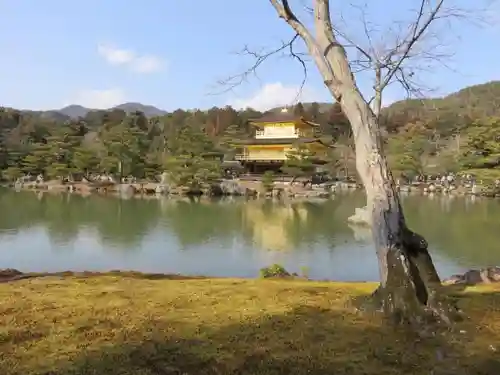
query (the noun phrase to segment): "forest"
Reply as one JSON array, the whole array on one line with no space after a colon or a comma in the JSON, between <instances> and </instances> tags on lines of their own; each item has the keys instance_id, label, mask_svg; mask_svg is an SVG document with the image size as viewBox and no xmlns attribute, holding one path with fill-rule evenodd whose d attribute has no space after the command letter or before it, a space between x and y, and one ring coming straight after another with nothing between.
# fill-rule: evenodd
<instances>
[{"instance_id":1,"label":"forest","mask_svg":"<svg viewBox=\"0 0 500 375\"><path fill-rule=\"evenodd\" d=\"M221 177L220 160L209 155L224 155L229 161L236 152L235 141L252 137L252 130L248 123L250 119L259 118L263 113L250 109L238 111L230 107L213 108L206 111L181 109L155 116L146 116L142 111L129 111L119 108L87 112L83 117L73 118L56 111L40 112L26 111L0 107L0 169L2 180L12 181L26 174L41 175L51 180L74 174L87 175L101 173L155 180L164 171L168 171L180 185L198 184ZM443 98L399 101L382 110L381 123L384 129L385 151L395 175L412 176L419 174L433 174L467 172L489 182L500 177L500 82L491 82L469 87ZM298 103L292 108L296 114L321 125L317 136L327 136L331 141L327 167L332 174L355 176L354 153L350 127L338 104L316 103Z\"/></svg>"}]
</instances>

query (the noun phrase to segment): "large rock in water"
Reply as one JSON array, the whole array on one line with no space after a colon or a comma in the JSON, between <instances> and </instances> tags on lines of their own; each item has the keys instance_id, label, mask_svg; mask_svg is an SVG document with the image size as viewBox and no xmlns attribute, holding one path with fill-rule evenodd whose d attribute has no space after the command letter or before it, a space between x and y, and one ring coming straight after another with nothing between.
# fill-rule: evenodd
<instances>
[{"instance_id":1,"label":"large rock in water","mask_svg":"<svg viewBox=\"0 0 500 375\"><path fill-rule=\"evenodd\" d=\"M367 226L371 225L371 221L370 214L366 206L362 208L356 208L355 211L354 215L353 215L348 218L348 222L358 225L367 225Z\"/></svg>"},{"instance_id":2,"label":"large rock in water","mask_svg":"<svg viewBox=\"0 0 500 375\"><path fill-rule=\"evenodd\" d=\"M366 225L358 225L348 224L349 228L353 231L354 239L359 242L368 243L372 241L372 232L370 227Z\"/></svg>"}]
</instances>

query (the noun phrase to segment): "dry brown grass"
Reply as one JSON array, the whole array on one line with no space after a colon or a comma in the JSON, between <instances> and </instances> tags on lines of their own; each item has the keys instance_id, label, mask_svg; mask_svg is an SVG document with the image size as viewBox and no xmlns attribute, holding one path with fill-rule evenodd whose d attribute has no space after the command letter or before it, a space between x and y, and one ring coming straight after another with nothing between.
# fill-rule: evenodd
<instances>
[{"instance_id":1,"label":"dry brown grass","mask_svg":"<svg viewBox=\"0 0 500 375\"><path fill-rule=\"evenodd\" d=\"M29 374L149 374L350 374L478 374L499 375L500 368L500 287L473 287L460 297L460 305L471 318L457 325L459 333L422 340L407 332L397 331L386 325L376 316L361 315L348 303L353 298L373 291L375 284L351 284L298 281L220 279L155 280L115 275L93 277L55 277L35 278L0 284L0 375Z\"/></svg>"}]
</instances>

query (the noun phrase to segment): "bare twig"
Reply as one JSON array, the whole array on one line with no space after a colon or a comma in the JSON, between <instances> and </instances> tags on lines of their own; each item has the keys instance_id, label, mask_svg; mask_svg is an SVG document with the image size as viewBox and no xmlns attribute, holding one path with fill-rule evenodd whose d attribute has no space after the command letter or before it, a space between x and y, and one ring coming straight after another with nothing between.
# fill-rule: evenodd
<instances>
[{"instance_id":1,"label":"bare twig","mask_svg":"<svg viewBox=\"0 0 500 375\"><path fill-rule=\"evenodd\" d=\"M346 20L342 12L338 12L339 21L333 30L349 53L349 60L353 74L371 72L374 82L373 87L374 93L368 101L373 104L373 109L376 115L380 112L383 92L389 85L398 84L409 97L422 97L434 89L419 82L416 78L426 72L430 72L438 66L442 66L454 70L447 62L454 54L445 42L453 21L462 21L466 20L476 24L481 24L480 12L476 9L471 10L450 6L449 1L439 0L434 1L426 0L419 0L412 20L405 22L394 20L387 28L382 28L370 20L367 14L367 5L361 5L351 4L350 6L359 16L356 30L363 30L357 33L361 40L352 37L348 31L352 31L352 15Z\"/></svg>"},{"instance_id":2,"label":"bare twig","mask_svg":"<svg viewBox=\"0 0 500 375\"><path fill-rule=\"evenodd\" d=\"M389 85L400 85L407 97L421 98L435 89L424 84L416 78L440 66L455 70L447 63L455 53L445 44L446 34L439 27L445 27L448 32L450 23L465 20L480 23L480 19L474 11L451 6L448 0L418 0L412 20L406 22L395 20L385 28L370 20L367 2L363 4L350 4L350 8L357 14L357 38L351 35L353 21L352 16L345 20L340 9L336 9L336 15L341 19L333 24L330 19L325 19L325 26L331 30L316 30L316 36L299 19L289 6L289 0L269 0L281 18L288 22L295 32L292 38L273 49L250 50L247 46L238 54L252 58L251 66L241 73L219 81L217 87L223 87L222 92L230 91L244 82L251 76L256 76L257 69L272 56L279 55L283 58L292 58L301 65L303 76L295 101L298 99L307 81L307 55L311 56L314 62L324 71L329 70L329 64L321 60L326 58L330 48L341 46L347 53L352 74L370 74L373 78L373 95L368 95L368 103L372 103L374 112L378 117L383 100L383 92ZM324 7L322 14L329 14L329 1L315 0L315 10L304 0L300 0L297 9L316 17L315 11ZM327 51L319 51L317 41L321 35L333 38ZM295 43L300 37L305 43L308 53L298 52ZM335 77L330 68L329 80L334 81ZM335 98L339 99L337 93L333 93Z\"/></svg>"},{"instance_id":3,"label":"bare twig","mask_svg":"<svg viewBox=\"0 0 500 375\"><path fill-rule=\"evenodd\" d=\"M302 86L305 82L307 78L307 69L304 60L299 53L296 53L293 48L294 44L298 39L299 35L296 33L289 41L280 43L282 44L278 47L265 52L265 50L257 51L252 50L246 45L238 54L242 56L252 57L253 60L252 65L242 72L224 79L217 82L219 87L223 87L223 89L220 93L231 91L236 87L240 85L248 79L251 75L255 76L259 67L270 58L280 53L284 54L288 51L287 56L296 59L302 66L305 73Z\"/></svg>"}]
</instances>

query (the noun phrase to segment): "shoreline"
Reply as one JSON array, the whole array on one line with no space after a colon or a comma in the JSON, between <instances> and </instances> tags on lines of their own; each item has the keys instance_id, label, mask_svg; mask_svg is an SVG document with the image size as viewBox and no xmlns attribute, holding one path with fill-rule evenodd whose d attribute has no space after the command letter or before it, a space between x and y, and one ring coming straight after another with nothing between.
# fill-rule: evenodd
<instances>
[{"instance_id":1,"label":"shoreline","mask_svg":"<svg viewBox=\"0 0 500 375\"><path fill-rule=\"evenodd\" d=\"M264 191L260 181L244 180L224 180L208 187L195 191L190 190L185 187L178 187L170 188L157 182L92 184L88 183L67 183L63 184L54 182L38 183L34 182L24 183L20 185L10 184L3 184L2 187L10 190L55 193L72 193L84 196L92 195L117 196L122 198L141 197L203 197L208 198L231 197L266 198L292 199L301 198L318 198L327 199L334 195L334 189L327 189L315 186L310 188L305 188L298 184L291 186L277 181L271 191ZM352 185L348 189L355 189Z\"/></svg>"},{"instance_id":2,"label":"shoreline","mask_svg":"<svg viewBox=\"0 0 500 375\"><path fill-rule=\"evenodd\" d=\"M143 197L203 197L208 198L231 197L266 198L288 199L309 198L329 199L339 193L345 192L362 191L362 186L356 183L338 182L326 185L314 185L308 188L304 187L299 183L292 185L282 182L275 182L272 191L263 191L260 180L225 180L210 187L196 191L191 191L187 188L183 187L168 188L158 182L128 183L114 184L116 183L92 184L79 182L62 184L52 181L41 183L32 182L24 183L20 186L13 184L2 184L0 187L11 190L20 191L46 192L51 194L66 193L71 193L83 196L95 195L108 196L116 196L122 198ZM450 188L432 183L418 183L420 184L402 185L396 187L400 195L419 195L431 197L438 196L463 197L467 196L472 197L500 198L500 189L489 186L454 186Z\"/></svg>"},{"instance_id":3,"label":"shoreline","mask_svg":"<svg viewBox=\"0 0 500 375\"><path fill-rule=\"evenodd\" d=\"M68 278L72 277L77 278L88 278L112 276L116 276L150 280L194 280L217 279L224 279L221 277L194 276L177 274L155 273L150 273L128 270L114 270L98 272L96 271L69 271L43 272L22 272L16 269L0 269L0 283L4 283L30 279L35 279L51 277Z\"/></svg>"},{"instance_id":4,"label":"shoreline","mask_svg":"<svg viewBox=\"0 0 500 375\"><path fill-rule=\"evenodd\" d=\"M347 281L323 279L310 279L295 273L280 276L262 277L258 275L254 277L239 277L217 276L195 275L186 275L174 273L154 273L129 270L90 271L72 271L40 272L24 272L11 268L0 269L0 283L4 283L30 279L36 279L54 277L63 279L68 278L79 278L114 277L120 277L147 280L263 280L304 281L324 283L345 284L378 284L377 281Z\"/></svg>"},{"instance_id":5,"label":"shoreline","mask_svg":"<svg viewBox=\"0 0 500 375\"><path fill-rule=\"evenodd\" d=\"M68 278L79 278L83 279L101 277L118 277L148 280L262 280L264 279L288 281L296 281L350 285L369 284L378 285L380 281L357 280L359 281L346 281L330 279L313 279L294 273L289 273L283 269L283 274L278 274L266 276L258 275L254 277L237 277L194 275L186 275L175 273L154 273L129 270L89 271L72 271L68 270L64 271L46 272L24 272L11 268L0 269L0 283L5 283L29 279L37 279L50 277L54 277L63 279ZM454 275L442 280L442 285L447 286L455 285L458 286L469 286L495 284L500 285L500 267L495 266L478 269L471 269L462 274ZM261 269L270 269L272 266Z\"/></svg>"}]
</instances>

